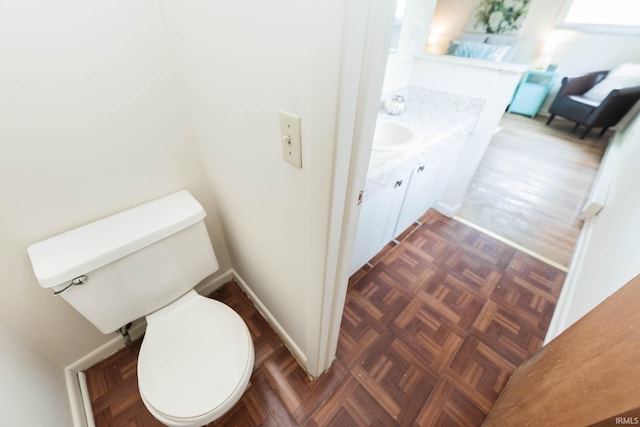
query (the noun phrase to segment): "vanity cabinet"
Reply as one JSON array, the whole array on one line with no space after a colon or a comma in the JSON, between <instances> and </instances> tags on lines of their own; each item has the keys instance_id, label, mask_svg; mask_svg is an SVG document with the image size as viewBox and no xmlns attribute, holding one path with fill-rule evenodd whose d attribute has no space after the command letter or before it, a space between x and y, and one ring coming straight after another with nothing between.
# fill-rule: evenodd
<instances>
[{"instance_id":1,"label":"vanity cabinet","mask_svg":"<svg viewBox=\"0 0 640 427\"><path fill-rule=\"evenodd\" d=\"M393 238L399 235L418 219L440 198L443 187L439 183L444 157L444 153L433 153L429 160L412 171L410 182L406 192L405 198L393 234Z\"/></svg>"},{"instance_id":2,"label":"vanity cabinet","mask_svg":"<svg viewBox=\"0 0 640 427\"><path fill-rule=\"evenodd\" d=\"M392 181L382 190L362 204L350 270L350 274L354 273L382 249L387 244L423 215L441 197L442 187L440 183L442 166L444 159L444 153L433 153L428 161Z\"/></svg>"},{"instance_id":3,"label":"vanity cabinet","mask_svg":"<svg viewBox=\"0 0 640 427\"><path fill-rule=\"evenodd\" d=\"M400 213L410 179L410 172L399 176L387 185L374 196L362 203L350 269L350 274L354 273L393 239L398 217Z\"/></svg>"}]
</instances>

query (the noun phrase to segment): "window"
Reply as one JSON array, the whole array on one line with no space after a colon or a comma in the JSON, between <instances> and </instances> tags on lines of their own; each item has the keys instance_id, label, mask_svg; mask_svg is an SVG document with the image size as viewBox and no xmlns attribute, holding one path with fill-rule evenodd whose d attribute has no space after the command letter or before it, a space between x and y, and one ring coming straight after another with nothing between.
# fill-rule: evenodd
<instances>
[{"instance_id":1,"label":"window","mask_svg":"<svg viewBox=\"0 0 640 427\"><path fill-rule=\"evenodd\" d=\"M640 3L636 0L574 0L572 1L566 1L558 23L556 27L592 32L623 34L640 34Z\"/></svg>"}]
</instances>

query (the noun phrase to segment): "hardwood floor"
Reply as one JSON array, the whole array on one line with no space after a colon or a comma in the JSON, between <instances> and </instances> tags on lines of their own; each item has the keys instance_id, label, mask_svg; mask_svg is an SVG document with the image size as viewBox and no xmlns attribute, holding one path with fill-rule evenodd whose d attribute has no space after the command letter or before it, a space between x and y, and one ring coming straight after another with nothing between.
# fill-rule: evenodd
<instances>
[{"instance_id":1,"label":"hardwood floor","mask_svg":"<svg viewBox=\"0 0 640 427\"><path fill-rule=\"evenodd\" d=\"M515 114L505 114L501 122L502 130L494 136L467 192L458 213L459 217L490 231L564 266L569 265L583 222L580 218L580 213L588 195L605 149L612 132L608 131L602 138L597 138L597 132L593 132L583 140L570 132L574 124L564 120L557 120L547 127L542 116L534 119Z\"/></svg>"},{"instance_id":2,"label":"hardwood floor","mask_svg":"<svg viewBox=\"0 0 640 427\"><path fill-rule=\"evenodd\" d=\"M254 339L256 359L250 387L239 403L211 426L479 426L514 369L536 351L541 345L565 277L564 273L458 222L430 210L403 235L403 240L372 260L373 266L353 275L347 295L336 360L330 370L314 381L309 378L235 283L229 283L212 295L235 309L246 321ZM136 362L139 342L94 366L86 372L96 426L161 426L144 408L137 391Z\"/></svg>"}]
</instances>

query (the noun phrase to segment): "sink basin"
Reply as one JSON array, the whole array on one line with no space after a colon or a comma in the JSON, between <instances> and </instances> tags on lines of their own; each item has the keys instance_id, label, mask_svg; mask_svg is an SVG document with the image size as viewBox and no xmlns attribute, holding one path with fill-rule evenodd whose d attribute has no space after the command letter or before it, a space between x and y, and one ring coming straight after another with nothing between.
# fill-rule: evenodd
<instances>
[{"instance_id":1,"label":"sink basin","mask_svg":"<svg viewBox=\"0 0 640 427\"><path fill-rule=\"evenodd\" d=\"M378 121L376 125L373 141L373 150L398 150L406 148L414 143L414 133L408 128L395 122L387 121Z\"/></svg>"}]
</instances>

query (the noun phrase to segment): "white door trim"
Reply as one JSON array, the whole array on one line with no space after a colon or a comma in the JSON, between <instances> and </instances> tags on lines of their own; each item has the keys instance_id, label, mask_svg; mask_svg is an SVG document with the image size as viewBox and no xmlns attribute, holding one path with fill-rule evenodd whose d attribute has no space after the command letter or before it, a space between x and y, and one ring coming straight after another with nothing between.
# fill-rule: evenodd
<instances>
[{"instance_id":1,"label":"white door trim","mask_svg":"<svg viewBox=\"0 0 640 427\"><path fill-rule=\"evenodd\" d=\"M395 12L395 0L351 0L345 4L345 14L338 115L336 152L328 243L328 250L326 259L319 355L316 366L310 367L316 376L329 368L335 356L346 294L350 263L356 234L360 208L357 204L359 190L364 188L378 109L381 95Z\"/></svg>"}]
</instances>

